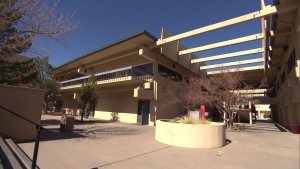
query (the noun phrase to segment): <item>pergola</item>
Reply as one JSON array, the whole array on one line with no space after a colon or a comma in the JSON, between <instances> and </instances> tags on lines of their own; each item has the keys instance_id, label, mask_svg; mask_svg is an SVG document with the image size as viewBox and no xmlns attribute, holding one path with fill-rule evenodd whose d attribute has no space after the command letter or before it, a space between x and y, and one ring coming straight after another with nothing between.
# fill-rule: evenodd
<instances>
[{"instance_id":1,"label":"pergola","mask_svg":"<svg viewBox=\"0 0 300 169\"><path fill-rule=\"evenodd\" d=\"M187 38L219 29L250 21L257 19L261 20L262 31L251 35L205 45L193 48L181 50L178 49L177 53L178 57L183 57L197 52L219 48L258 40L262 40L262 46L259 48L233 52L234 53L227 53L200 58L191 59L191 64L201 63L199 69L201 70L214 69L211 71L206 71L208 76L219 73L222 71L214 68L228 69L226 71L241 71L245 81L253 82L254 83L259 82L262 78L267 77L270 82L274 82L276 79L279 71L281 71L282 65L281 67L282 62L281 57L284 51L287 50L288 43L287 39L291 32L291 27L286 23L293 19L293 17L299 6L299 0L283 0L279 3L266 6L263 0L261 0L261 9L257 11L241 16L203 27L175 35L159 39L156 43L157 47L161 46ZM222 62L224 59L253 54L256 54L261 53L263 57L252 59L238 60L231 62ZM222 63L207 65L202 64L213 60L218 60ZM253 63L261 63L257 66L246 66ZM238 65L241 68L231 68ZM276 36L276 43L274 43L274 39Z\"/></svg>"}]
</instances>

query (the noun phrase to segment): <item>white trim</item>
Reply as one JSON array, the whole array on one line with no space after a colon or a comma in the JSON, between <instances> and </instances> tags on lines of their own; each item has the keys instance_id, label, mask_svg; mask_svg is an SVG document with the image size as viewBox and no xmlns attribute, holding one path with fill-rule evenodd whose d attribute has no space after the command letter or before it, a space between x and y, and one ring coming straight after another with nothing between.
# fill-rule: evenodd
<instances>
[{"instance_id":1,"label":"white trim","mask_svg":"<svg viewBox=\"0 0 300 169\"><path fill-rule=\"evenodd\" d=\"M247 55L252 54L260 53L264 51L262 48L258 48L254 49L247 50L236 52L224 54L212 56L207 56L209 57L195 59L191 60L191 63L205 62L206 61L217 60L221 59L234 57L239 56Z\"/></svg>"},{"instance_id":2,"label":"white trim","mask_svg":"<svg viewBox=\"0 0 300 169\"><path fill-rule=\"evenodd\" d=\"M297 9L300 2L294 1L293 2L274 6L269 5L264 7L264 9L254 12L244 15L234 18L217 23L200 28L176 35L163 39L159 39L156 43L157 47L158 46L168 43L178 40L190 37L196 35L215 30L229 26L244 22L249 21L267 16L292 10Z\"/></svg>"},{"instance_id":3,"label":"white trim","mask_svg":"<svg viewBox=\"0 0 300 169\"><path fill-rule=\"evenodd\" d=\"M256 34L255 34L243 37L238 38L225 41L220 42L207 45L193 48L180 51L179 50L179 55L183 55L197 52L212 49L227 46L235 44L237 44L252 41L262 39L263 37L264 36L260 33Z\"/></svg>"},{"instance_id":4,"label":"white trim","mask_svg":"<svg viewBox=\"0 0 300 169\"><path fill-rule=\"evenodd\" d=\"M259 70L264 69L264 65L259 65L261 66L255 66L240 68L231 69L227 69L216 71L207 72L207 75L218 74L219 74L225 71L228 72L235 72L239 71L237 72L244 71L255 70Z\"/></svg>"},{"instance_id":5,"label":"white trim","mask_svg":"<svg viewBox=\"0 0 300 169\"><path fill-rule=\"evenodd\" d=\"M263 62L263 59L261 58L257 58L255 59L245 60L241 61L229 62L230 63L217 64L205 66L201 66L200 69L201 70L216 68L228 67L229 66L241 65L248 64L252 63Z\"/></svg>"}]
</instances>

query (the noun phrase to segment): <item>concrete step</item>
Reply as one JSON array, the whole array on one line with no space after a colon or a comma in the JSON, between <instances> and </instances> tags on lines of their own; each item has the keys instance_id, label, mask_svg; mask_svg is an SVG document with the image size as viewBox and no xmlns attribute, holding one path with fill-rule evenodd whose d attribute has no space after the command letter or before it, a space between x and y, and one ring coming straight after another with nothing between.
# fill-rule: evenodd
<instances>
[{"instance_id":1,"label":"concrete step","mask_svg":"<svg viewBox=\"0 0 300 169\"><path fill-rule=\"evenodd\" d=\"M14 154L4 140L0 137L0 157L3 168L8 169L23 169L24 167L18 160L15 156Z\"/></svg>"},{"instance_id":2,"label":"concrete step","mask_svg":"<svg viewBox=\"0 0 300 169\"><path fill-rule=\"evenodd\" d=\"M11 149L14 153L19 159L22 163L27 169L30 169L32 165L32 161L16 143L15 145L15 142L11 139L5 139L5 141L7 144ZM37 166L36 169L39 169Z\"/></svg>"},{"instance_id":3,"label":"concrete step","mask_svg":"<svg viewBox=\"0 0 300 169\"><path fill-rule=\"evenodd\" d=\"M0 139L0 169L31 169L32 161L17 144L11 139L6 139L4 140L1 136ZM39 169L39 167L36 167L36 169Z\"/></svg>"}]
</instances>

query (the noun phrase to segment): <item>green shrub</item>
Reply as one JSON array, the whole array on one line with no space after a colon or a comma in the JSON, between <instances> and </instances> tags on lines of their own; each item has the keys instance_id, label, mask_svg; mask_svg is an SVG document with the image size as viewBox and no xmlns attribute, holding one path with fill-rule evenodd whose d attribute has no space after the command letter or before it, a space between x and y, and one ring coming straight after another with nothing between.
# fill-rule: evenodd
<instances>
[{"instance_id":1,"label":"green shrub","mask_svg":"<svg viewBox=\"0 0 300 169\"><path fill-rule=\"evenodd\" d=\"M187 116L177 117L176 117L172 120L175 120L173 121L177 123L190 124L210 124L211 122L211 120L207 119L198 119L192 118L186 115Z\"/></svg>"}]
</instances>

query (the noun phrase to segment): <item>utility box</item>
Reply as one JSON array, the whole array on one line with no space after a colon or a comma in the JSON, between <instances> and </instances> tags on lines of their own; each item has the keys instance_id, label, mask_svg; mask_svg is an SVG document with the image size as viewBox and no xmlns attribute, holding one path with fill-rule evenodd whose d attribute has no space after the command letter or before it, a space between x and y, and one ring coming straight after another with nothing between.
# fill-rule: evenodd
<instances>
[{"instance_id":1,"label":"utility box","mask_svg":"<svg viewBox=\"0 0 300 169\"><path fill-rule=\"evenodd\" d=\"M142 85L144 85L144 89L152 89L152 82L147 82Z\"/></svg>"},{"instance_id":2,"label":"utility box","mask_svg":"<svg viewBox=\"0 0 300 169\"><path fill-rule=\"evenodd\" d=\"M68 132L72 132L74 127L74 125L75 117L71 116L67 116L66 114L61 116L60 126L60 130L63 131Z\"/></svg>"},{"instance_id":3,"label":"utility box","mask_svg":"<svg viewBox=\"0 0 300 169\"><path fill-rule=\"evenodd\" d=\"M199 109L194 110L196 111L189 111L189 114L190 118L198 120L200 119L199 110Z\"/></svg>"}]
</instances>

